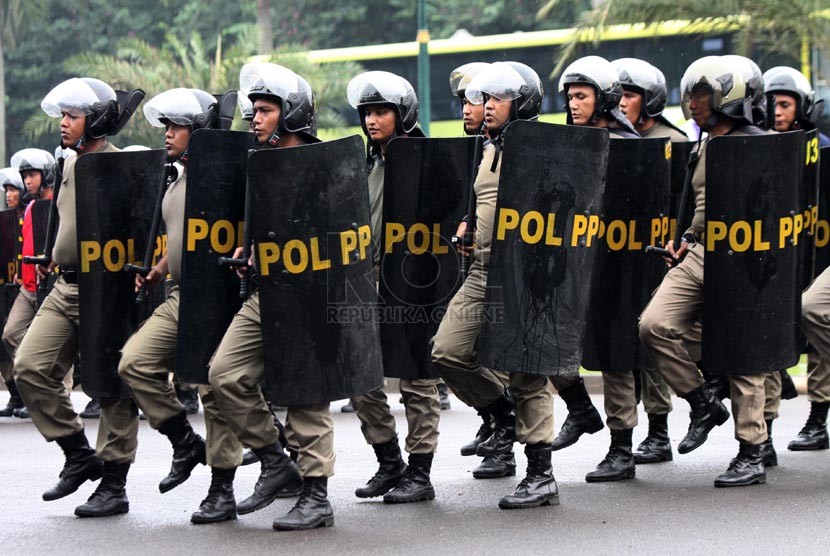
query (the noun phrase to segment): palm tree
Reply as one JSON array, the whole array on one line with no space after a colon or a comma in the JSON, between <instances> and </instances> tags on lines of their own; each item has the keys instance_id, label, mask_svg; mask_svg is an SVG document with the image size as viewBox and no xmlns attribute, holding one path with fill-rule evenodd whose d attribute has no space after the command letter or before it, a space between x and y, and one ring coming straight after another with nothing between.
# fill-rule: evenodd
<instances>
[{"instance_id":1,"label":"palm tree","mask_svg":"<svg viewBox=\"0 0 830 556\"><path fill-rule=\"evenodd\" d=\"M253 25L237 25L227 31L232 40L226 50L221 35L217 37L213 55L199 34L193 34L187 43L172 35L168 34L162 47L156 47L136 38L125 38L120 41L114 54L86 53L71 57L64 64L67 72L77 75L94 75L118 88L125 89L142 88L147 94L147 98L173 87L199 88L211 92L220 92L238 87L238 73L243 64L251 60L258 45L259 29ZM347 106L345 92L348 79L361 71L359 65L349 63L320 65L311 62L303 51L289 45L265 56L258 56L256 60L277 62L306 77L313 87L318 105L318 127L339 128L345 125L338 113ZM150 126L143 117L135 117L121 134L119 143L153 145L160 142L159 130ZM57 119L43 118L39 110L27 119L22 132L32 138L48 133L56 133L58 123ZM247 129L247 125L237 117L234 129Z\"/></svg>"},{"instance_id":2,"label":"palm tree","mask_svg":"<svg viewBox=\"0 0 830 556\"><path fill-rule=\"evenodd\" d=\"M33 16L41 18L45 16L46 0L0 0L0 161L4 166L6 161L6 140L5 136L6 120L5 101L6 95L4 58L6 50L14 49L19 35L25 28Z\"/></svg>"},{"instance_id":3,"label":"palm tree","mask_svg":"<svg viewBox=\"0 0 830 556\"><path fill-rule=\"evenodd\" d=\"M670 20L688 20L691 24L712 24L726 28L738 27L736 53L749 56L757 46L765 53L781 54L801 60L805 45L828 48L826 41L830 31L830 12L827 8L827 0L791 0L784 2L777 0L711 0L704 2L693 0L595 0L592 8L581 15L572 38L560 49L554 74L558 74L575 52L578 44L588 42L598 43L602 32L608 25L645 22L657 26L660 22ZM537 18L543 18L567 0L550 0L538 11Z\"/></svg>"}]
</instances>

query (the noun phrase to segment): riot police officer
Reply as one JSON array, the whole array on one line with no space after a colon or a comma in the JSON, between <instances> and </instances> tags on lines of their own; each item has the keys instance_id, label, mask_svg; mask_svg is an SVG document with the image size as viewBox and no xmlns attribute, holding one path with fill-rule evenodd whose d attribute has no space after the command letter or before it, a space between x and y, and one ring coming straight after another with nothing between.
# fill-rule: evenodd
<instances>
[{"instance_id":1,"label":"riot police officer","mask_svg":"<svg viewBox=\"0 0 830 556\"><path fill-rule=\"evenodd\" d=\"M800 129L807 131L814 129L817 109L815 93L806 77L796 69L784 66L776 66L764 73L764 82L767 101L769 127L779 133ZM830 405L830 367L814 343L817 353L808 353L807 378L807 389L811 410L807 420L797 437L788 444L788 450L805 451L830 448L826 424L828 409ZM822 273L802 296L803 326L808 337L818 337L822 326L821 301L826 273ZM830 145L830 139L818 132L820 146Z\"/></svg>"},{"instance_id":2,"label":"riot police officer","mask_svg":"<svg viewBox=\"0 0 830 556\"><path fill-rule=\"evenodd\" d=\"M362 498L382 496L385 503L400 503L433 500L435 495L430 479L432 461L437 446L440 403L437 378L400 378L400 387L408 422L408 432L405 448L409 455L409 465L404 464L398 441L394 419L382 388L350 399L361 423L361 429L366 440L374 449L379 465L378 470L366 485L355 490L355 496ZM367 137L369 198L372 238L382 238L382 233L385 162L388 144L393 138L424 137L417 125L418 99L410 83L402 77L386 72L368 72L352 78L347 91L349 102L358 112L363 130ZM381 249L375 248L375 264L379 264Z\"/></svg>"},{"instance_id":3,"label":"riot police officer","mask_svg":"<svg viewBox=\"0 0 830 556\"><path fill-rule=\"evenodd\" d=\"M138 406L148 418L150 425L168 438L173 448L173 459L170 472L159 484L160 492L167 492L187 480L195 466L206 463L211 466L212 480L208 495L190 519L195 523L210 523L234 519L236 515L233 481L236 469L241 464L241 445L219 410L210 385L199 386L199 391L204 405L208 436L207 447L205 440L193 431L185 410L168 378L169 369L175 361L178 333L181 263L184 244L184 214L187 179L188 143L193 130L216 127L219 117L216 98L203 90L179 88L166 91L152 98L144 107L145 117L154 127L165 127L165 145L169 163L169 182L161 208L167 236L167 251L150 270L146 277L136 275L136 290L143 285L158 286L169 273L173 285L166 300L124 345L118 368L119 376L131 389Z\"/></svg>"},{"instance_id":4,"label":"riot police officer","mask_svg":"<svg viewBox=\"0 0 830 556\"><path fill-rule=\"evenodd\" d=\"M465 134L487 137L487 128L484 124L484 104L483 99L475 103L466 97L466 90L473 78L490 65L482 62L471 62L458 67L451 72L449 80L452 94L461 102L463 129ZM512 450L506 453L485 456L479 466L472 471L473 477L477 479L488 479L515 475L515 456ZM473 440L461 447L461 456L468 456L475 455L478 445L486 440L492 435L494 424L491 416L481 413L482 423ZM466 219L460 223L455 235L460 238L466 238L468 225ZM462 256L470 256L472 249L464 242L457 247ZM500 371L493 371L494 375L498 377L507 388L509 381L509 375Z\"/></svg>"},{"instance_id":5,"label":"riot police officer","mask_svg":"<svg viewBox=\"0 0 830 556\"><path fill-rule=\"evenodd\" d=\"M620 108L642 137L650 138L667 137L673 142L687 142L687 136L663 115L667 99L667 89L665 77L661 70L646 61L634 58L622 58L611 62L617 71L624 92L620 102ZM641 396L648 418L648 434L634 452L634 463L639 464L657 463L671 460L673 456L668 434L667 415L672 411L671 392L660 374L650 364L639 370L641 381Z\"/></svg>"},{"instance_id":6,"label":"riot police officer","mask_svg":"<svg viewBox=\"0 0 830 556\"><path fill-rule=\"evenodd\" d=\"M125 489L129 468L135 456L138 421L137 409L130 398L101 400L101 420L99 426L97 453L89 446L82 422L74 410L62 379L77 357L79 316L77 274L77 250L75 219L75 156L65 162L60 190L56 203L60 219L51 255L52 265L60 265L61 276L39 310L18 349L15 359L15 380L37 428L47 440L55 440L64 452L66 462L56 485L43 494L44 501L54 500L72 494L87 480L103 479L86 504L76 507L75 514L84 518L126 513L130 508ZM106 140L125 124L131 113L118 105L115 90L98 78L71 78L56 86L42 101L41 106L48 116L59 118L62 146L70 148L79 156L93 152L106 153L119 151ZM38 279L44 280L49 269L39 266Z\"/></svg>"},{"instance_id":7,"label":"riot police officer","mask_svg":"<svg viewBox=\"0 0 830 556\"><path fill-rule=\"evenodd\" d=\"M284 453L272 415L263 398L259 386L264 378L265 369L263 352L259 292L254 292L243 304L223 337L210 364L209 380L224 417L240 441L251 448L260 460L261 472L252 495L238 504L237 513L246 514L268 506L287 488L302 487L298 501L287 515L274 521L273 528L279 530L308 529L334 525L333 512L327 496L327 480L333 473L335 457L333 446L333 423L328 404L287 407L286 434L295 440L297 456L296 463ZM313 93L307 81L287 68L273 64L248 64L240 72L240 91L247 91L253 110L252 126L258 148L288 148L319 141L311 133L314 121Z\"/></svg>"},{"instance_id":8,"label":"riot police officer","mask_svg":"<svg viewBox=\"0 0 830 556\"><path fill-rule=\"evenodd\" d=\"M32 225L31 201L38 199L50 199L55 177L55 161L53 156L45 150L31 148L21 150L13 155L11 161L20 185L21 208L25 207L21 236L23 240L21 256L35 256L34 237ZM3 329L3 343L8 356L13 359L17 349L34 317L37 310L36 273L33 265L20 262L18 274L20 288ZM8 389L14 395L9 404L16 407L18 416L26 410L14 384L11 367L9 364L8 377L3 373ZM0 412L0 416L5 416L5 412Z\"/></svg>"},{"instance_id":9,"label":"riot police officer","mask_svg":"<svg viewBox=\"0 0 830 556\"><path fill-rule=\"evenodd\" d=\"M679 263L669 271L641 316L640 337L649 356L673 390L691 405L689 430L677 449L683 455L703 445L713 427L723 424L729 417L728 411L706 385L683 343L683 336L700 317L703 293L703 246L700 242L705 223L706 150L709 138L698 144L699 160L695 166L691 184L694 192L695 207L691 225L684 234L681 245L667 244L667 249ZM693 62L686 71L681 82L682 104L685 117L694 119L710 138L726 135L758 135L764 132L753 125L752 98L739 65L711 55ZM725 472L715 479L715 487L743 486L765 482L766 476L760 445L768 438L763 411L765 373L729 376L733 412L735 416L735 435L741 445L739 451Z\"/></svg>"},{"instance_id":10,"label":"riot police officer","mask_svg":"<svg viewBox=\"0 0 830 556\"><path fill-rule=\"evenodd\" d=\"M577 60L565 69L559 83L559 88L567 97L568 124L608 129L612 138L630 138L639 136L633 125L620 109L620 102L625 94L616 70L610 62L599 56L588 56ZM637 423L635 383L633 372L603 372L603 385L606 414L611 434L611 444L609 451L596 470L586 475L587 482L617 480L634 478L635 465L632 453L632 432ZM574 443L582 432L594 432L602 428L602 424L580 377L552 377L552 382L569 408L569 414L552 447L557 450ZM589 418L594 418L587 428L581 425Z\"/></svg>"},{"instance_id":11,"label":"riot police officer","mask_svg":"<svg viewBox=\"0 0 830 556\"><path fill-rule=\"evenodd\" d=\"M484 301L501 165L503 132L515 120L535 120L540 112L543 94L541 82L537 74L526 65L515 62L496 62L472 79L465 94L473 103L485 103L485 119L490 139L485 145L474 188L476 195L476 219L473 263L461 287L451 301L434 339L432 358L442 377L461 400L495 422L494 433L477 447L477 454L481 456L509 453L516 440L524 444L528 461L526 476L511 494L500 498L499 507L503 509L516 509L558 504L558 489L552 472L550 443L553 439L552 393L546 376L515 373L509 375L509 384L515 405L508 396L502 381L489 370L481 366L476 349L484 316Z\"/></svg>"}]
</instances>

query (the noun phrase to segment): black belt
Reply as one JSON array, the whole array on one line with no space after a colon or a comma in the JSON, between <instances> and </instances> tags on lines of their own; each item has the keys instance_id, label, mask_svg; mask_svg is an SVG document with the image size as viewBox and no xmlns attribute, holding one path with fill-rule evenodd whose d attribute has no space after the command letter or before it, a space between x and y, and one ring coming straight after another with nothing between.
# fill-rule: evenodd
<instances>
[{"instance_id":1,"label":"black belt","mask_svg":"<svg viewBox=\"0 0 830 556\"><path fill-rule=\"evenodd\" d=\"M76 268L72 267L62 267L60 271L60 275L62 276L64 281L69 284L77 284L77 273Z\"/></svg>"}]
</instances>

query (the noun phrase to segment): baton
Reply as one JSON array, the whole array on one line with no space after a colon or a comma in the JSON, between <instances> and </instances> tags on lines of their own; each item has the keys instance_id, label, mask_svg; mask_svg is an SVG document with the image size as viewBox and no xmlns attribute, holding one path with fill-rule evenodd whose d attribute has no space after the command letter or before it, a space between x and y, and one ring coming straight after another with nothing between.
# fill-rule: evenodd
<instances>
[{"instance_id":1,"label":"baton","mask_svg":"<svg viewBox=\"0 0 830 556\"><path fill-rule=\"evenodd\" d=\"M157 235L159 230L162 213L162 203L167 188L167 184L171 171L172 164L165 164L161 182L158 189L151 226L147 239L144 257L141 266L134 265L129 263L124 266L125 271L132 274L137 274L143 277L147 276L151 270L151 268ZM145 302L148 294L146 282L140 285L134 301L137 305Z\"/></svg>"},{"instance_id":2,"label":"baton","mask_svg":"<svg viewBox=\"0 0 830 556\"><path fill-rule=\"evenodd\" d=\"M49 211L43 256L27 256L22 259L25 264L32 264L47 267L52 263L52 254L59 217L57 203L58 197L62 182L62 178L64 163L65 159L61 156L56 156L56 172L54 188ZM47 295L48 289L48 277L38 281L37 289L39 294ZM62 155L62 147L57 147L56 155L59 151Z\"/></svg>"},{"instance_id":3,"label":"baton","mask_svg":"<svg viewBox=\"0 0 830 556\"><path fill-rule=\"evenodd\" d=\"M459 271L463 282L468 272L471 255L467 253L463 249L474 244L474 231L476 223L476 216L475 214L477 201L474 186L482 153L481 134L476 134L475 138L473 158L471 173L467 212L467 226L464 233L460 239L460 245L462 249Z\"/></svg>"},{"instance_id":4,"label":"baton","mask_svg":"<svg viewBox=\"0 0 830 556\"><path fill-rule=\"evenodd\" d=\"M691 202L692 192L692 187L691 183L699 158L698 152L694 150L690 154L678 209L675 232L673 240L673 246L677 249L681 242L686 226L685 221L688 220L688 214ZM666 249L653 246L646 246L644 252L671 259L673 267L682 262Z\"/></svg>"},{"instance_id":5,"label":"baton","mask_svg":"<svg viewBox=\"0 0 830 556\"><path fill-rule=\"evenodd\" d=\"M233 268L239 268L248 267L251 254L250 248L252 237L251 214L251 198L249 181L246 176L243 232L242 257L237 259L232 257L218 257L218 265L225 266ZM240 279L239 297L243 300L247 299L250 294L250 277L251 269L247 268Z\"/></svg>"}]
</instances>

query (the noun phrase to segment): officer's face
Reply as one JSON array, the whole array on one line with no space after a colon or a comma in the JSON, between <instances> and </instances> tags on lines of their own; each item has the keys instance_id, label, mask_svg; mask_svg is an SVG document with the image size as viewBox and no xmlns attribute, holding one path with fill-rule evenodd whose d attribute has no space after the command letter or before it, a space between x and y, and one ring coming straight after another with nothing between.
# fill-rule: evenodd
<instances>
[{"instance_id":1,"label":"officer's face","mask_svg":"<svg viewBox=\"0 0 830 556\"><path fill-rule=\"evenodd\" d=\"M640 118L642 107L643 96L641 94L631 91L624 91L619 105L620 109L632 125L636 125Z\"/></svg>"},{"instance_id":2,"label":"officer's face","mask_svg":"<svg viewBox=\"0 0 830 556\"><path fill-rule=\"evenodd\" d=\"M393 137L396 127L396 111L390 107L379 105L367 105L364 110L364 121L367 131L370 140L380 145L385 145Z\"/></svg>"},{"instance_id":3,"label":"officer's face","mask_svg":"<svg viewBox=\"0 0 830 556\"><path fill-rule=\"evenodd\" d=\"M6 203L9 208L15 208L19 206L20 200L20 191L13 187L9 186L5 188L5 193Z\"/></svg>"},{"instance_id":4,"label":"officer's face","mask_svg":"<svg viewBox=\"0 0 830 556\"><path fill-rule=\"evenodd\" d=\"M464 129L469 134L474 134L478 132L484 121L484 104L473 105L465 97L462 101L462 112Z\"/></svg>"},{"instance_id":5,"label":"officer's face","mask_svg":"<svg viewBox=\"0 0 830 556\"><path fill-rule=\"evenodd\" d=\"M278 103L264 99L257 99L253 104L254 115L252 122L252 129L255 134L257 142L261 144L265 144L277 129L280 121L281 113L281 108Z\"/></svg>"},{"instance_id":6,"label":"officer's face","mask_svg":"<svg viewBox=\"0 0 830 556\"><path fill-rule=\"evenodd\" d=\"M484 118L487 128L492 132L497 132L508 120L510 116L513 100L500 100L493 96L489 96L484 105Z\"/></svg>"},{"instance_id":7,"label":"officer's face","mask_svg":"<svg viewBox=\"0 0 830 556\"><path fill-rule=\"evenodd\" d=\"M79 140L83 137L85 129L86 116L82 115L74 115L64 111L60 121L60 129L62 146L68 148L73 148Z\"/></svg>"},{"instance_id":8,"label":"officer's face","mask_svg":"<svg viewBox=\"0 0 830 556\"><path fill-rule=\"evenodd\" d=\"M571 84L567 91L568 103L572 118L573 124L582 126L590 125L595 111L596 103L596 93L593 87L589 85L579 84Z\"/></svg>"},{"instance_id":9,"label":"officer's face","mask_svg":"<svg viewBox=\"0 0 830 556\"><path fill-rule=\"evenodd\" d=\"M42 173L38 170L31 169L29 170L25 170L20 173L25 186L30 195L36 196L39 192L41 187L43 178Z\"/></svg>"},{"instance_id":10,"label":"officer's face","mask_svg":"<svg viewBox=\"0 0 830 556\"><path fill-rule=\"evenodd\" d=\"M707 129L705 124L712 114L710 103L712 95L708 92L702 91L698 91L692 93L689 103L689 110L693 119L697 125L703 129Z\"/></svg>"},{"instance_id":11,"label":"officer's face","mask_svg":"<svg viewBox=\"0 0 830 556\"><path fill-rule=\"evenodd\" d=\"M172 161L177 160L186 151L191 133L190 126L166 123L165 142L165 148L167 152L168 159Z\"/></svg>"},{"instance_id":12,"label":"officer's face","mask_svg":"<svg viewBox=\"0 0 830 556\"><path fill-rule=\"evenodd\" d=\"M781 94L776 94L774 97L774 130L780 132L784 132L792 130L796 119L796 110L797 106L795 98L789 95Z\"/></svg>"}]
</instances>

